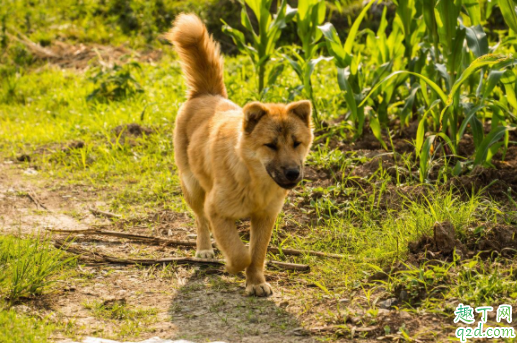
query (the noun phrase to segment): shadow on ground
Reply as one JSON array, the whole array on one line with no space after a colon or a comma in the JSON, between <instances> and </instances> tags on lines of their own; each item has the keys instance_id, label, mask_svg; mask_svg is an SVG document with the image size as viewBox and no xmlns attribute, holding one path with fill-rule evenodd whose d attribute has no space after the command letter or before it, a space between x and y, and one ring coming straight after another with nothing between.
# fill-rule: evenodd
<instances>
[{"instance_id":1,"label":"shadow on ground","mask_svg":"<svg viewBox=\"0 0 517 343\"><path fill-rule=\"evenodd\" d=\"M266 342L270 343L281 342L316 342L312 337L304 336L300 323L294 315L285 310L282 306L282 296L277 293L268 298L244 297L244 278L222 275L211 275L209 270L197 270L180 288L173 299L170 308L171 321L177 327L177 332L173 338L190 340L195 342L220 341L231 343L240 342Z\"/></svg>"}]
</instances>

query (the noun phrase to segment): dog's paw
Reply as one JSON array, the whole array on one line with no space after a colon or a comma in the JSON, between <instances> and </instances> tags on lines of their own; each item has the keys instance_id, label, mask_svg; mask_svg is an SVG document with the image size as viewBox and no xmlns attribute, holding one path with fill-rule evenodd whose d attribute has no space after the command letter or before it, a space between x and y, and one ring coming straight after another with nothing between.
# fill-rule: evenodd
<instances>
[{"instance_id":1,"label":"dog's paw","mask_svg":"<svg viewBox=\"0 0 517 343\"><path fill-rule=\"evenodd\" d=\"M273 294L272 288L269 283L265 282L260 284L247 285L246 288L246 295L251 296L267 297Z\"/></svg>"},{"instance_id":2,"label":"dog's paw","mask_svg":"<svg viewBox=\"0 0 517 343\"><path fill-rule=\"evenodd\" d=\"M215 258L215 254L213 250L211 249L209 250L202 250L196 251L195 257L198 258L208 259L212 259Z\"/></svg>"}]
</instances>

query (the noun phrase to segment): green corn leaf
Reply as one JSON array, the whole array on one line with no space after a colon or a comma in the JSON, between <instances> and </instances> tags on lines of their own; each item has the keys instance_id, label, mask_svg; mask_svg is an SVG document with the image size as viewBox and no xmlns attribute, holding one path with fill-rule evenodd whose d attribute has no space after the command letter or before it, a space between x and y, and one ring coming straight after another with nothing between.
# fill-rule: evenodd
<instances>
[{"instance_id":1,"label":"green corn leaf","mask_svg":"<svg viewBox=\"0 0 517 343\"><path fill-rule=\"evenodd\" d=\"M321 26L318 26L326 40L329 53L335 58L336 65L340 68L344 68L348 66L346 59L346 54L340 39L333 25L329 22Z\"/></svg>"},{"instance_id":2,"label":"green corn leaf","mask_svg":"<svg viewBox=\"0 0 517 343\"><path fill-rule=\"evenodd\" d=\"M442 132L441 132L437 134L436 133L436 137L439 137L443 139L447 145L448 146L451 148L453 154L457 154L456 146L447 135Z\"/></svg>"},{"instance_id":3,"label":"green corn leaf","mask_svg":"<svg viewBox=\"0 0 517 343\"><path fill-rule=\"evenodd\" d=\"M439 75L445 80L446 90L449 92L451 88L451 79L449 74L447 70L447 67L443 64L437 64L439 63L435 64L435 68Z\"/></svg>"},{"instance_id":4,"label":"green corn leaf","mask_svg":"<svg viewBox=\"0 0 517 343\"><path fill-rule=\"evenodd\" d=\"M276 64L271 70L268 75L268 80L267 84L270 85L274 84L275 83L277 78L280 76L284 69L284 64Z\"/></svg>"},{"instance_id":5,"label":"green corn leaf","mask_svg":"<svg viewBox=\"0 0 517 343\"><path fill-rule=\"evenodd\" d=\"M252 60L255 64L257 61L257 51L252 47L246 44L245 37L243 33L238 30L234 29L228 25L223 21L221 21L225 24L222 28L223 33L229 35L237 46L238 50L242 53L247 54Z\"/></svg>"},{"instance_id":6,"label":"green corn leaf","mask_svg":"<svg viewBox=\"0 0 517 343\"><path fill-rule=\"evenodd\" d=\"M375 91L384 83L388 81L395 76L400 75L407 74L412 75L419 78L432 88L440 98L444 104L447 102L447 96L437 84L425 76L424 75L408 71L396 71L391 74L384 79L373 87L372 89L359 105L359 107L362 107Z\"/></svg>"},{"instance_id":7,"label":"green corn leaf","mask_svg":"<svg viewBox=\"0 0 517 343\"><path fill-rule=\"evenodd\" d=\"M420 164L419 172L420 176L420 182L424 183L428 175L429 167L431 160L431 148L433 145L434 141L436 137L435 135L430 135L432 136L427 137L422 147L422 148L421 152L419 156Z\"/></svg>"},{"instance_id":8,"label":"green corn leaf","mask_svg":"<svg viewBox=\"0 0 517 343\"><path fill-rule=\"evenodd\" d=\"M479 1L480 0L463 0L463 5L464 5L466 9L470 19L473 26L480 25L481 23L481 7Z\"/></svg>"},{"instance_id":9,"label":"green corn leaf","mask_svg":"<svg viewBox=\"0 0 517 343\"><path fill-rule=\"evenodd\" d=\"M513 70L507 69L509 70L506 70L501 79L502 84L503 83L505 90L506 94L506 98L509 104L515 109L517 109L517 95L515 89L515 83L517 79L515 74Z\"/></svg>"},{"instance_id":10,"label":"green corn leaf","mask_svg":"<svg viewBox=\"0 0 517 343\"><path fill-rule=\"evenodd\" d=\"M451 41L451 51L448 55L447 64L449 70L453 73L457 70L461 70L462 68L463 56L465 52L464 43L466 36L466 31L464 27L457 27L455 34Z\"/></svg>"},{"instance_id":11,"label":"green corn leaf","mask_svg":"<svg viewBox=\"0 0 517 343\"><path fill-rule=\"evenodd\" d=\"M400 117L401 123L402 125L406 125L408 120L408 119L412 113L413 107L417 93L421 88L420 84L414 84L411 89L410 93L406 101L404 106L401 111Z\"/></svg>"},{"instance_id":12,"label":"green corn leaf","mask_svg":"<svg viewBox=\"0 0 517 343\"><path fill-rule=\"evenodd\" d=\"M474 164L478 165L486 162L489 150L491 146L499 141L504 136L506 131L513 130L513 128L506 126L499 126L490 132L483 140L476 151Z\"/></svg>"},{"instance_id":13,"label":"green corn leaf","mask_svg":"<svg viewBox=\"0 0 517 343\"><path fill-rule=\"evenodd\" d=\"M472 120L476 115L477 112L485 107L485 105L477 105L479 106L472 107L467 109L466 113L465 118L462 123L458 132L457 141L459 141L463 136L467 126L470 122L472 128ZM473 132L474 140L477 133ZM483 132L481 132L481 139L483 139Z\"/></svg>"},{"instance_id":14,"label":"green corn leaf","mask_svg":"<svg viewBox=\"0 0 517 343\"><path fill-rule=\"evenodd\" d=\"M257 17L257 20L260 21L261 7L261 0L244 0L245 4L248 5L253 12Z\"/></svg>"},{"instance_id":15,"label":"green corn leaf","mask_svg":"<svg viewBox=\"0 0 517 343\"><path fill-rule=\"evenodd\" d=\"M301 81L303 82L303 72L299 62L294 60L290 57L286 55L283 55L283 56L289 63L298 76Z\"/></svg>"},{"instance_id":16,"label":"green corn leaf","mask_svg":"<svg viewBox=\"0 0 517 343\"><path fill-rule=\"evenodd\" d=\"M349 31L347 38L344 45L344 49L345 53L351 55L352 53L352 47L355 42L356 37L361 23L370 7L372 6L374 2L379 0L370 0L366 6L365 6L357 17Z\"/></svg>"},{"instance_id":17,"label":"green corn leaf","mask_svg":"<svg viewBox=\"0 0 517 343\"><path fill-rule=\"evenodd\" d=\"M312 0L307 0L303 1L299 1L298 6L298 20L300 19L302 20L306 18L309 14L309 10L314 3L316 1Z\"/></svg>"},{"instance_id":18,"label":"green corn leaf","mask_svg":"<svg viewBox=\"0 0 517 343\"><path fill-rule=\"evenodd\" d=\"M438 0L435 9L435 15L440 42L446 49L446 54L448 55L452 54L453 50L453 40L456 36L456 32L458 17L460 13L461 7L461 0Z\"/></svg>"},{"instance_id":19,"label":"green corn leaf","mask_svg":"<svg viewBox=\"0 0 517 343\"><path fill-rule=\"evenodd\" d=\"M396 12L400 19L403 24L403 28L406 38L410 37L412 33L411 28L412 19L416 13L415 0L397 0L395 2L397 6Z\"/></svg>"},{"instance_id":20,"label":"green corn leaf","mask_svg":"<svg viewBox=\"0 0 517 343\"><path fill-rule=\"evenodd\" d=\"M254 35L253 36L257 43L259 43L258 40L256 40L258 37L252 25L249 17L245 8L244 7L241 11L241 22L244 27L250 32Z\"/></svg>"},{"instance_id":21,"label":"green corn leaf","mask_svg":"<svg viewBox=\"0 0 517 343\"><path fill-rule=\"evenodd\" d=\"M515 4L513 0L498 0L498 4L499 6L504 19L509 28L515 32L517 32L517 17L516 8Z\"/></svg>"},{"instance_id":22,"label":"green corn leaf","mask_svg":"<svg viewBox=\"0 0 517 343\"><path fill-rule=\"evenodd\" d=\"M378 118L374 116L370 116L370 127L374 136L375 136L385 150L388 150L387 146L383 139L382 138L382 132L380 123Z\"/></svg>"},{"instance_id":23,"label":"green corn leaf","mask_svg":"<svg viewBox=\"0 0 517 343\"><path fill-rule=\"evenodd\" d=\"M433 43L437 45L439 40L437 28L436 17L435 12L436 0L423 0L422 9L425 23L428 31ZM440 52L435 52L438 53Z\"/></svg>"},{"instance_id":24,"label":"green corn leaf","mask_svg":"<svg viewBox=\"0 0 517 343\"><path fill-rule=\"evenodd\" d=\"M488 163L490 163L492 159L504 144L504 142L499 142L494 144L489 148L486 159L487 164Z\"/></svg>"},{"instance_id":25,"label":"green corn leaf","mask_svg":"<svg viewBox=\"0 0 517 343\"><path fill-rule=\"evenodd\" d=\"M425 132L425 125L428 114L432 112L430 111L442 101L438 99L433 102L429 108L424 114L420 120L417 130L416 139L415 151L417 156L419 156L424 142Z\"/></svg>"},{"instance_id":26,"label":"green corn leaf","mask_svg":"<svg viewBox=\"0 0 517 343\"><path fill-rule=\"evenodd\" d=\"M345 92L345 99L352 114L353 120L355 120L358 118L358 114L357 105L352 88L348 81L347 70L343 68L338 68L338 83L341 90Z\"/></svg>"},{"instance_id":27,"label":"green corn leaf","mask_svg":"<svg viewBox=\"0 0 517 343\"><path fill-rule=\"evenodd\" d=\"M466 27L466 37L469 48L472 51L476 57L480 57L488 53L489 51L488 39L481 25L476 25L478 26Z\"/></svg>"},{"instance_id":28,"label":"green corn leaf","mask_svg":"<svg viewBox=\"0 0 517 343\"><path fill-rule=\"evenodd\" d=\"M469 122L471 127L472 135L473 133L474 144L476 148L479 147L482 142L484 138L484 135L483 126L480 120L475 116L476 115L472 116Z\"/></svg>"},{"instance_id":29,"label":"green corn leaf","mask_svg":"<svg viewBox=\"0 0 517 343\"><path fill-rule=\"evenodd\" d=\"M362 106L357 106L355 95L351 86L348 80L349 72L348 68L338 68L338 83L340 88L344 93L345 99L350 110L352 114L352 120L358 123L357 127L357 131L358 135L362 134L362 131L364 123L364 110Z\"/></svg>"},{"instance_id":30,"label":"green corn leaf","mask_svg":"<svg viewBox=\"0 0 517 343\"><path fill-rule=\"evenodd\" d=\"M305 75L306 79L310 79L310 78L314 71L315 67L319 62L324 61L330 61L334 58L332 57L328 57L320 56L320 57L313 59L307 62L307 67L305 73Z\"/></svg>"},{"instance_id":31,"label":"green corn leaf","mask_svg":"<svg viewBox=\"0 0 517 343\"><path fill-rule=\"evenodd\" d=\"M495 87L499 82L506 71L495 70L491 70L489 74L486 83L485 88L483 93L483 97L481 101L484 102L487 98L492 92Z\"/></svg>"},{"instance_id":32,"label":"green corn leaf","mask_svg":"<svg viewBox=\"0 0 517 343\"><path fill-rule=\"evenodd\" d=\"M468 78L471 75L479 69L485 66L489 66L508 61L509 59L508 57L504 57L497 55L493 55L489 54L476 59L470 64L468 68L464 70L462 74L454 84L449 94L446 103L446 107L442 111L440 118L440 122L442 123L443 117L449 108L454 102L454 98L459 90L461 86Z\"/></svg>"}]
</instances>

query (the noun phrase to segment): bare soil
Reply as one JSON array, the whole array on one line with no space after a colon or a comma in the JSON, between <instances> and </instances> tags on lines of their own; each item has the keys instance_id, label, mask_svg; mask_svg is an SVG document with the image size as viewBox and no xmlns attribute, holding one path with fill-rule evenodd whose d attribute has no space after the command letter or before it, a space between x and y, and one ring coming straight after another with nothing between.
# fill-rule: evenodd
<instances>
[{"instance_id":1,"label":"bare soil","mask_svg":"<svg viewBox=\"0 0 517 343\"><path fill-rule=\"evenodd\" d=\"M57 285L52 293L35 299L28 299L14 309L43 316L49 315L55 322L70 325L74 336L120 337L123 322L97 318L87 305L97 302L118 301L127 304L128 308L151 308L157 310L157 315L150 325L138 325L125 337L143 339L155 336L166 338L183 338L196 341L217 340L233 342L314 342L314 338L306 335L301 329L302 323L289 309L289 303L297 303L296 294L283 292L280 274L269 279L278 290L272 297L265 299L244 297L244 277L221 274L219 270L204 270L199 267L182 266L142 268L119 265L106 265L84 264L79 267L79 274ZM0 163L0 234L13 234L44 233L46 229L58 229L79 230L91 227L109 227L116 229L131 227L132 232L159 235L182 239L191 239L195 232L188 224L191 218L185 213L163 212L147 217L113 223L107 219L94 217L89 210L91 206L102 207L106 204L97 200L105 195L76 187L55 187L40 179L34 170L28 173L17 165ZM132 242L96 237L79 237L73 243L92 250L122 256L143 256L166 257L178 254L175 249L163 247L152 247ZM69 337L66 331L60 331L55 335L56 340ZM179 255L191 255L192 251L179 251ZM150 222L156 223L150 228L144 224Z\"/></svg>"}]
</instances>

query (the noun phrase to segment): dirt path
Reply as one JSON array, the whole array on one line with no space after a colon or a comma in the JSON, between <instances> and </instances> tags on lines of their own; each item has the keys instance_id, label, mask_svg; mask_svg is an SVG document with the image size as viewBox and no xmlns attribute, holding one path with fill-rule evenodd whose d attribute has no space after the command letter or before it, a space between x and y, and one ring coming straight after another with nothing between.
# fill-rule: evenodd
<instances>
[{"instance_id":1,"label":"dirt path","mask_svg":"<svg viewBox=\"0 0 517 343\"><path fill-rule=\"evenodd\" d=\"M260 299L243 296L244 277L213 274L198 267L183 266L171 267L143 268L112 265L85 265L78 266L78 271L65 281L55 285L53 292L18 306L18 310L48 317L58 325L59 329L54 338L58 341L67 338L95 337L142 340L155 336L163 338L182 338L194 341L261 342L315 342L312 337L302 335L301 325L293 314L289 313L288 305L296 301L296 294L289 294L280 289L272 298ZM38 233L47 228L64 229L84 229L92 226L109 224L109 220L94 217L87 209L92 206L102 207L105 194L100 194L86 187L57 185L44 180L36 170L22 169L16 164L0 164L0 234ZM79 239L76 243L95 250L113 253L132 255L170 256L178 251L160 247L152 249L144 245L112 240ZM185 215L170 216L173 220L166 224L175 235L187 236L193 234L192 229L184 227ZM156 229L151 227L143 229L151 233Z\"/></svg>"}]
</instances>

